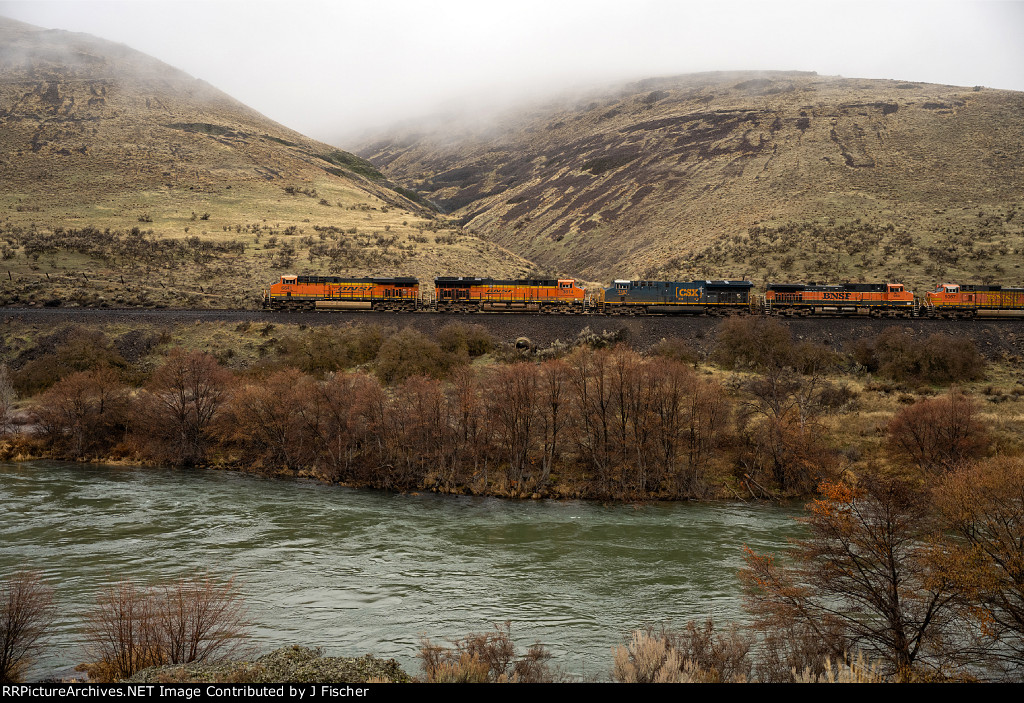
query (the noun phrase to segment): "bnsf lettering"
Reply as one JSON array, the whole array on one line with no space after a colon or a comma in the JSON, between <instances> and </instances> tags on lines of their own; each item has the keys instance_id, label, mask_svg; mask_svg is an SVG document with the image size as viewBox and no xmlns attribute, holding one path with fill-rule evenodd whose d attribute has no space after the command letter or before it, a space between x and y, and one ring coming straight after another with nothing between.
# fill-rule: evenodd
<instances>
[{"instance_id":1,"label":"bnsf lettering","mask_svg":"<svg viewBox=\"0 0 1024 703\"><path fill-rule=\"evenodd\" d=\"M847 300L851 299L851 294L847 292L827 292L823 293L823 300Z\"/></svg>"},{"instance_id":2,"label":"bnsf lettering","mask_svg":"<svg viewBox=\"0 0 1024 703\"><path fill-rule=\"evenodd\" d=\"M338 286L332 288L337 292L360 292L372 289L374 284L364 284L362 285Z\"/></svg>"}]
</instances>

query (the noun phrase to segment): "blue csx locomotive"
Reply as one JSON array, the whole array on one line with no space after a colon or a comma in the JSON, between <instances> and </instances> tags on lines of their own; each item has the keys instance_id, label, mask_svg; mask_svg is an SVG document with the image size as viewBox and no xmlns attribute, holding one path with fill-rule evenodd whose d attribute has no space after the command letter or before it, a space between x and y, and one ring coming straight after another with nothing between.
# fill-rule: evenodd
<instances>
[{"instance_id":1,"label":"blue csx locomotive","mask_svg":"<svg viewBox=\"0 0 1024 703\"><path fill-rule=\"evenodd\" d=\"M598 311L607 314L662 314L683 313L706 314L726 313L732 311L747 311L751 302L750 294L753 284L749 281L713 280L684 282L637 280L614 280L612 286L602 290L597 301Z\"/></svg>"}]
</instances>

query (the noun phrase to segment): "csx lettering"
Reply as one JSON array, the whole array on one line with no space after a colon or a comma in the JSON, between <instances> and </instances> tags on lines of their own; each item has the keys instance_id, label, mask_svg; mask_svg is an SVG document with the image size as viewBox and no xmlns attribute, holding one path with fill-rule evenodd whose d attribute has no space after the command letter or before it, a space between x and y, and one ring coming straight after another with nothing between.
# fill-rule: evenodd
<instances>
[{"instance_id":1,"label":"csx lettering","mask_svg":"<svg viewBox=\"0 0 1024 703\"><path fill-rule=\"evenodd\" d=\"M690 288L676 288L676 294L677 298L695 297L699 297L700 289Z\"/></svg>"}]
</instances>

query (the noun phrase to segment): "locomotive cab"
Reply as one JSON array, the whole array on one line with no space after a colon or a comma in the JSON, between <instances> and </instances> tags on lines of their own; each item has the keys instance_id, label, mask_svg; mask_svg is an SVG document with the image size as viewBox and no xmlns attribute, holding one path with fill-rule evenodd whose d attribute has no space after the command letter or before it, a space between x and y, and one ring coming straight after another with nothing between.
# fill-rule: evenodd
<instances>
[{"instance_id":1,"label":"locomotive cab","mask_svg":"<svg viewBox=\"0 0 1024 703\"><path fill-rule=\"evenodd\" d=\"M298 277L295 275L282 275L279 282L271 285L269 289L264 289L263 294L263 308L271 308L282 304L281 298L291 298L292 292L297 286Z\"/></svg>"}]
</instances>

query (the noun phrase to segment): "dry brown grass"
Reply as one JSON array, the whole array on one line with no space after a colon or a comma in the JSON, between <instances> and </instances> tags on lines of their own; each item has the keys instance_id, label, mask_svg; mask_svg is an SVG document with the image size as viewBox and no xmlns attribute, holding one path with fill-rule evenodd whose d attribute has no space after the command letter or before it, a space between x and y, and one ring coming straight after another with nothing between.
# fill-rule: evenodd
<instances>
[{"instance_id":1,"label":"dry brown grass","mask_svg":"<svg viewBox=\"0 0 1024 703\"><path fill-rule=\"evenodd\" d=\"M253 307L263 287L284 272L349 275L519 275L530 271L529 263L495 245L469 235L422 204L408 198L365 161L276 124L220 92L142 54L86 35L44 31L0 18L0 161L0 303L42 304L48 301L97 306ZM141 232L142 251L133 254L112 242L129 237L133 228ZM68 237L68 231L97 230L88 236ZM71 56L91 56L88 64L77 64Z\"/></svg>"}]
</instances>

